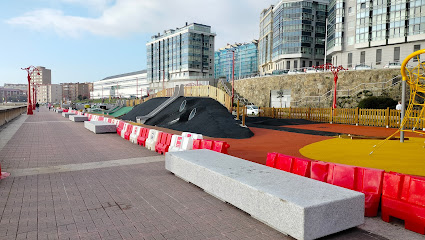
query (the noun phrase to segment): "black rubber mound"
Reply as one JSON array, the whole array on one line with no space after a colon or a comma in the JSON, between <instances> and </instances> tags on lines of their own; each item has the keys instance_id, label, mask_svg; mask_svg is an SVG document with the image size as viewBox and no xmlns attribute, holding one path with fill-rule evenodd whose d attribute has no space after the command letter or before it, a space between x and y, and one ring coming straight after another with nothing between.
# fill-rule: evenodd
<instances>
[{"instance_id":1,"label":"black rubber mound","mask_svg":"<svg viewBox=\"0 0 425 240\"><path fill-rule=\"evenodd\" d=\"M249 138L254 135L250 129L248 128L241 127L238 123L225 107L218 102L210 98L180 97L151 119L147 120L145 124L153 126L157 126L180 131L199 133L206 136L220 138L229 138L240 139ZM136 121L136 116L143 116L149 113L168 98L160 98L158 99L152 99L144 103L137 106L131 111L121 118L124 120ZM186 100L186 104L183 110L180 113L179 108L184 100ZM190 121L189 116L193 109L196 109L196 113Z\"/></svg>"}]
</instances>

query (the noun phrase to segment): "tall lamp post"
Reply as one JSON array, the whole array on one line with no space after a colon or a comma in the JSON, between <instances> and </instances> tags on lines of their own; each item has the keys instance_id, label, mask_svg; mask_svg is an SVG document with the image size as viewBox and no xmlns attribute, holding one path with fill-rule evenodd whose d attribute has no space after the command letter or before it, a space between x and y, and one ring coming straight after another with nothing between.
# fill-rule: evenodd
<instances>
[{"instance_id":1,"label":"tall lamp post","mask_svg":"<svg viewBox=\"0 0 425 240\"><path fill-rule=\"evenodd\" d=\"M33 107L31 101L31 75L36 71L38 76L39 75L40 75L37 68L33 66L30 66L26 68L21 68L22 70L26 70L27 72L28 88L27 110L27 115L33 115Z\"/></svg>"}]
</instances>

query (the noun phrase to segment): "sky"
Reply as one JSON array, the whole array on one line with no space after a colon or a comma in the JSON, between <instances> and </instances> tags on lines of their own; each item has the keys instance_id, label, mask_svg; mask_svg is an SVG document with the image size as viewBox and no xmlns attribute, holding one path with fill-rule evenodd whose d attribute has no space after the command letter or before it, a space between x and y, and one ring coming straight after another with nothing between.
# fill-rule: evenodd
<instances>
[{"instance_id":1,"label":"sky","mask_svg":"<svg viewBox=\"0 0 425 240\"><path fill-rule=\"evenodd\" d=\"M25 71L20 69L30 66L43 66L52 70L52 83L57 84L65 82L93 82L109 76L146 69L146 44L152 36L165 30L184 26L186 22L190 23L194 22L212 26L212 31L217 34L215 42L216 49L223 47L228 43L243 42L248 42L254 39L258 39L260 14L262 10L279 1L275 0L17 0L0 0L0 87L7 83L27 83Z\"/></svg>"}]
</instances>

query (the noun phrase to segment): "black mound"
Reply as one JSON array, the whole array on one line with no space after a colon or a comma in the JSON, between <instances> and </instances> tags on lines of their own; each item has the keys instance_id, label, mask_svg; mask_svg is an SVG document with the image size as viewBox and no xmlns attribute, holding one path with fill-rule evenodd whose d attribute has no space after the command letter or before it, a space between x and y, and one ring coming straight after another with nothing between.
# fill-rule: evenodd
<instances>
[{"instance_id":1,"label":"black mound","mask_svg":"<svg viewBox=\"0 0 425 240\"><path fill-rule=\"evenodd\" d=\"M247 128L241 127L225 107L218 102L210 98L180 97L151 119L147 120L145 124L153 126L157 126L171 129L181 131L199 133L209 137L242 139L252 137L253 133ZM122 119L127 120L136 121L136 117L146 115L167 99L168 98L161 98L159 99L152 99L144 103L137 106L131 111L125 115ZM196 115L189 121L189 116L193 109L196 109ZM184 100L186 100L186 104L183 110L180 113L179 108ZM156 102L149 103L154 100Z\"/></svg>"}]
</instances>

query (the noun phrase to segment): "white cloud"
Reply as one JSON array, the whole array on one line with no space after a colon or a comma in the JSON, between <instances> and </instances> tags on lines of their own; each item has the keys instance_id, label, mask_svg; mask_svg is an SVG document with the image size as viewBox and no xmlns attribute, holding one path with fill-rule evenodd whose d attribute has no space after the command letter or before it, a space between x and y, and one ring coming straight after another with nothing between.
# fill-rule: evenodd
<instances>
[{"instance_id":1,"label":"white cloud","mask_svg":"<svg viewBox=\"0 0 425 240\"><path fill-rule=\"evenodd\" d=\"M217 33L216 46L220 47L227 43L250 41L258 37L259 29L259 16L261 11L277 1L275 0L267 0L263 1L253 0L179 0L153 0L149 1L143 0L116 0L113 4L113 0L61 0L70 4L79 4L87 7L101 9L100 17L95 18L71 16L60 10L54 9L44 9L32 11L6 21L13 25L22 25L37 31L54 31L60 35L77 37L87 33L104 36L121 37L136 33L155 34L164 30L183 26L187 22L196 22L212 26L212 30Z\"/></svg>"}]
</instances>

